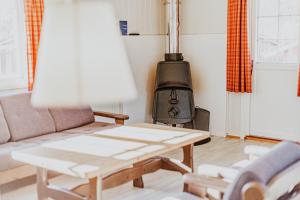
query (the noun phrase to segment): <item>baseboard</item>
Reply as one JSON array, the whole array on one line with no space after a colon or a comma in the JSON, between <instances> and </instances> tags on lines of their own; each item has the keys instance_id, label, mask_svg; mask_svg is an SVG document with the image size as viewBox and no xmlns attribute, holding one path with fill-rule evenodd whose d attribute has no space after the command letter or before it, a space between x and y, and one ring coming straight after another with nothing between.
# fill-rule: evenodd
<instances>
[{"instance_id":1,"label":"baseboard","mask_svg":"<svg viewBox=\"0 0 300 200\"><path fill-rule=\"evenodd\" d=\"M227 134L225 138L228 139L233 139L237 140L242 139L238 136L228 135Z\"/></svg>"},{"instance_id":2,"label":"baseboard","mask_svg":"<svg viewBox=\"0 0 300 200\"><path fill-rule=\"evenodd\" d=\"M276 144L282 141L282 140L270 138L265 137L253 136L245 136L244 139L245 140L249 141L264 142L275 144ZM228 135L227 134L226 139L241 139L241 137L237 136Z\"/></svg>"},{"instance_id":3,"label":"baseboard","mask_svg":"<svg viewBox=\"0 0 300 200\"><path fill-rule=\"evenodd\" d=\"M276 144L282 141L282 140L270 138L265 137L253 136L247 136L246 135L245 140L252 141L264 142Z\"/></svg>"}]
</instances>

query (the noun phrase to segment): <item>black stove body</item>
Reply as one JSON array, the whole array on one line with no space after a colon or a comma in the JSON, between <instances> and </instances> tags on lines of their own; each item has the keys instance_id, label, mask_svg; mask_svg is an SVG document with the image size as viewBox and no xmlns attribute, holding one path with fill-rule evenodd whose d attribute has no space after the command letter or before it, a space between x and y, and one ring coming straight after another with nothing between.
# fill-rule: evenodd
<instances>
[{"instance_id":1,"label":"black stove body","mask_svg":"<svg viewBox=\"0 0 300 200\"><path fill-rule=\"evenodd\" d=\"M160 123L176 125L177 124L184 124L193 121L195 112L194 99L193 95L192 82L190 67L189 62L183 60L182 54L178 53L170 53L165 55L165 61L159 62L157 66L155 90L152 115L154 123L160 122Z\"/></svg>"}]
</instances>

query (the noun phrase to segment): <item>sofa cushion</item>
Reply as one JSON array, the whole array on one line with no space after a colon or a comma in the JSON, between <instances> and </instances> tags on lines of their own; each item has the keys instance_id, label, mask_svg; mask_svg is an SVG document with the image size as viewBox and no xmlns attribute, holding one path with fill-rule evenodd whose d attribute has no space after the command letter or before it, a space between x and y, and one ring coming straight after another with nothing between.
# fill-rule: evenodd
<instances>
[{"instance_id":1,"label":"sofa cushion","mask_svg":"<svg viewBox=\"0 0 300 200\"><path fill-rule=\"evenodd\" d=\"M0 145L0 161L1 159L0 166L0 172L24 165L23 163L16 161L12 158L11 153L11 152L16 150L20 150L24 148L27 148L35 146L35 144L29 143L25 144L21 142L8 142L8 143Z\"/></svg>"},{"instance_id":2,"label":"sofa cushion","mask_svg":"<svg viewBox=\"0 0 300 200\"><path fill-rule=\"evenodd\" d=\"M26 148L34 147L45 143L65 139L76 136L81 134L71 134L55 133L53 134L49 134L23 140L19 142L11 142L4 144L0 145L0 161L1 159L0 166L0 171L4 171L10 169L24 165L23 163L14 160L11 156L12 151L20 150ZM6 162L1 162L4 161Z\"/></svg>"},{"instance_id":3,"label":"sofa cushion","mask_svg":"<svg viewBox=\"0 0 300 200\"><path fill-rule=\"evenodd\" d=\"M95 122L86 125L71 129L65 130L61 133L74 134L79 134L79 133L83 134L87 134L102 130L115 127L116 125L111 123L99 122Z\"/></svg>"},{"instance_id":4,"label":"sofa cushion","mask_svg":"<svg viewBox=\"0 0 300 200\"><path fill-rule=\"evenodd\" d=\"M74 134L69 134L61 132L56 132L58 133L49 134L36 137L28 139L23 140L19 143L27 144L31 144L40 145L45 143L52 142L65 139L72 137L78 136L83 134L82 133Z\"/></svg>"},{"instance_id":5,"label":"sofa cushion","mask_svg":"<svg viewBox=\"0 0 300 200\"><path fill-rule=\"evenodd\" d=\"M19 94L11 96L4 97L0 99L6 121L8 125L10 132L12 141L18 141L24 139L38 136L46 134L55 132L55 125L52 117L48 109L42 109L34 108L31 104L31 93L25 93L23 94Z\"/></svg>"},{"instance_id":6,"label":"sofa cushion","mask_svg":"<svg viewBox=\"0 0 300 200\"><path fill-rule=\"evenodd\" d=\"M54 120L56 128L56 131L62 131L68 129L79 127L90 123L93 123L95 120L93 112L90 107L86 107L84 108L71 108L73 109L67 108L52 108L51 107L50 112Z\"/></svg>"},{"instance_id":7,"label":"sofa cushion","mask_svg":"<svg viewBox=\"0 0 300 200\"><path fill-rule=\"evenodd\" d=\"M2 144L8 142L11 136L10 137L10 133L7 125L6 120L3 113L2 107L0 105L0 144Z\"/></svg>"}]
</instances>

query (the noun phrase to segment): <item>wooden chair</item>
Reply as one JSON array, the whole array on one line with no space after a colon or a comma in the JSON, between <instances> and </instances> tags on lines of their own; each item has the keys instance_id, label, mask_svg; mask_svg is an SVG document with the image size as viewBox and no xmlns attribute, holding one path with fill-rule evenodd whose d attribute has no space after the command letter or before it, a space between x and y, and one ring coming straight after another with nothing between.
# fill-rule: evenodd
<instances>
[{"instance_id":1,"label":"wooden chair","mask_svg":"<svg viewBox=\"0 0 300 200\"><path fill-rule=\"evenodd\" d=\"M275 177L266 187L258 182L250 182L244 185L242 189L243 200L262 200L267 199L272 200L276 199L281 200L287 200L292 198L290 197L294 197L294 199L300 199L300 175L299 177L300 169L300 162L298 162L293 165L282 172ZM192 174L188 174L184 176L185 192L192 194L201 198L202 199L216 200L217 199L223 199L224 195L231 183L218 178L200 175ZM211 195L207 190L208 188L220 192L220 196L218 197Z\"/></svg>"},{"instance_id":2,"label":"wooden chair","mask_svg":"<svg viewBox=\"0 0 300 200\"><path fill-rule=\"evenodd\" d=\"M256 181L250 181L241 186L242 200L261 200L265 199L274 200L274 199L283 200L291 199L291 197L297 197L294 199L300 199L300 160L299 160L285 168L274 176L266 185ZM224 168L219 175L213 170L217 171L218 167L216 167L211 171L206 173L202 171L200 176L199 174L186 174L184 177L185 193L181 195L181 198L172 198L175 199L189 199L187 198L182 198L182 196L192 194L202 199L208 199L215 200L224 198L224 194L229 192L235 184L234 183L236 179L240 176L240 169L228 168ZM249 147L246 147L245 152L252 155L249 156L248 164L244 161L245 166L250 165L255 160L261 156L266 155L273 150L266 148L258 149L253 146ZM207 165L204 167L200 167L201 171L205 168L209 170L209 166L213 167L213 165ZM225 175L227 171L229 174ZM229 200L235 200L234 198Z\"/></svg>"}]
</instances>

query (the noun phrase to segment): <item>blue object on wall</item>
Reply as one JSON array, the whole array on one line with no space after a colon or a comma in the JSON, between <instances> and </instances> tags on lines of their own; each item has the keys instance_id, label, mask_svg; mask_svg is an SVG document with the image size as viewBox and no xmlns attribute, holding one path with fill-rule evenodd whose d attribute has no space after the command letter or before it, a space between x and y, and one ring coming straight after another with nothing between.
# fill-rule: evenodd
<instances>
[{"instance_id":1,"label":"blue object on wall","mask_svg":"<svg viewBox=\"0 0 300 200\"><path fill-rule=\"evenodd\" d=\"M127 21L119 21L120 28L122 35L127 35L128 33L128 25Z\"/></svg>"}]
</instances>

